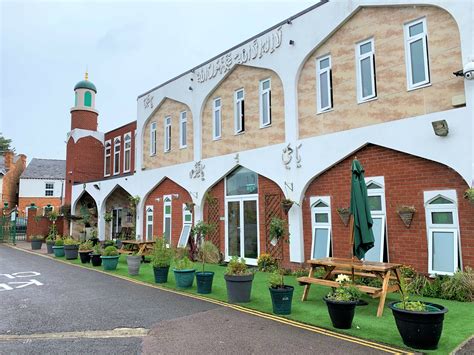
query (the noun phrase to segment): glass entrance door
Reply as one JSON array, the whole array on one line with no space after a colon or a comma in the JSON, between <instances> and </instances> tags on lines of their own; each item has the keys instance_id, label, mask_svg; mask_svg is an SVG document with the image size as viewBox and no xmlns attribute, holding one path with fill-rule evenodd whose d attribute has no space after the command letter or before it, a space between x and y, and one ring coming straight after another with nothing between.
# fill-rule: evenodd
<instances>
[{"instance_id":1,"label":"glass entrance door","mask_svg":"<svg viewBox=\"0 0 474 355\"><path fill-rule=\"evenodd\" d=\"M229 259L233 256L244 257L248 264L256 264L259 251L258 215L257 198L228 198L227 203L227 229L226 258Z\"/></svg>"},{"instance_id":2,"label":"glass entrance door","mask_svg":"<svg viewBox=\"0 0 474 355\"><path fill-rule=\"evenodd\" d=\"M122 209L120 208L116 208L118 209L113 209L112 214L113 219L112 220L112 227L113 225L112 232L112 238L117 238L119 235L121 231L122 223Z\"/></svg>"}]
</instances>

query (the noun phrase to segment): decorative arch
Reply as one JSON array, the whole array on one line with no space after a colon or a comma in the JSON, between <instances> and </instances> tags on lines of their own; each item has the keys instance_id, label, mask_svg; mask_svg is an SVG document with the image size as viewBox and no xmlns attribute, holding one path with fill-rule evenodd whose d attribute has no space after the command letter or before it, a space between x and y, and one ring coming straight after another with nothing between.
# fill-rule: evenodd
<instances>
[{"instance_id":1,"label":"decorative arch","mask_svg":"<svg viewBox=\"0 0 474 355\"><path fill-rule=\"evenodd\" d=\"M97 203L90 193L84 190L74 202L71 209L71 214L77 217L72 221L71 234L75 239L85 239L92 236L93 230L97 231L98 225L98 207Z\"/></svg>"}]
</instances>

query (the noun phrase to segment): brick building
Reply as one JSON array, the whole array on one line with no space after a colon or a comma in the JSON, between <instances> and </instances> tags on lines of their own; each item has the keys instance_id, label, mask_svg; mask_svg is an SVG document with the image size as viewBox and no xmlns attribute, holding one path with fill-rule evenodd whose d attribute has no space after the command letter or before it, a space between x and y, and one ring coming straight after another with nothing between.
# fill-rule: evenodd
<instances>
[{"instance_id":1,"label":"brick building","mask_svg":"<svg viewBox=\"0 0 474 355\"><path fill-rule=\"evenodd\" d=\"M172 246L186 245L191 225L202 219L217 226L211 237L227 260L234 255L242 256L252 265L263 252L277 256L286 266L297 267L310 257L350 256L349 230L337 212L349 206L350 164L356 155L365 168L376 243L365 259L411 264L424 273L451 274L458 268L474 265L474 206L463 197L465 190L474 185L474 128L473 123L474 81L462 75L473 69L472 15L463 1L396 1L368 1L323 1L139 96L137 102L137 121L104 134L97 131L98 113L95 109L96 88L88 79L75 85L76 105L71 111L71 131L68 138L66 197L75 212L95 210L94 224L102 240L119 234L125 215L130 223L126 197L139 196L136 237L144 240L163 234ZM288 221L290 244L269 239L269 223L275 215ZM396 211L404 206L414 206L416 210L411 224L404 224ZM284 197L295 201L287 215L280 206ZM105 222L104 215L113 212L113 222Z\"/></svg>"},{"instance_id":2,"label":"brick building","mask_svg":"<svg viewBox=\"0 0 474 355\"><path fill-rule=\"evenodd\" d=\"M0 157L0 202L8 204L9 208L13 208L18 205L18 200L20 175L22 174L26 166L26 156L22 154L17 155L10 151L8 152L4 152Z\"/></svg>"}]
</instances>

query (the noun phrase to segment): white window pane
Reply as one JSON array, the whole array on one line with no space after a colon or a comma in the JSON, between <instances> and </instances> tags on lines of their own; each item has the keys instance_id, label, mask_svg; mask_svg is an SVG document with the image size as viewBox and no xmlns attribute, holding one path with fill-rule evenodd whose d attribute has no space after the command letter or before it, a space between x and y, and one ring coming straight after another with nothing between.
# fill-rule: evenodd
<instances>
[{"instance_id":1,"label":"white window pane","mask_svg":"<svg viewBox=\"0 0 474 355\"><path fill-rule=\"evenodd\" d=\"M360 53L361 55L367 53L368 53L372 51L372 44L373 43L370 42L360 45Z\"/></svg>"},{"instance_id":2,"label":"white window pane","mask_svg":"<svg viewBox=\"0 0 474 355\"><path fill-rule=\"evenodd\" d=\"M262 111L263 109L262 116L263 124L267 124L269 122L268 111L269 105L268 98L269 93L268 92L264 92L262 96Z\"/></svg>"},{"instance_id":3,"label":"white window pane","mask_svg":"<svg viewBox=\"0 0 474 355\"><path fill-rule=\"evenodd\" d=\"M191 225L189 224L185 224L183 227L178 243L178 247L185 247L187 244L191 229Z\"/></svg>"},{"instance_id":4,"label":"white window pane","mask_svg":"<svg viewBox=\"0 0 474 355\"><path fill-rule=\"evenodd\" d=\"M327 253L329 240L329 230L325 228L316 228L314 232L314 239L313 258L318 259L316 258L321 258L328 257Z\"/></svg>"},{"instance_id":5,"label":"white window pane","mask_svg":"<svg viewBox=\"0 0 474 355\"><path fill-rule=\"evenodd\" d=\"M361 75L362 93L362 97L364 98L368 96L372 96L373 95L372 84L372 78L371 61L371 57L367 57L362 60L360 64L361 68Z\"/></svg>"},{"instance_id":6,"label":"white window pane","mask_svg":"<svg viewBox=\"0 0 474 355\"><path fill-rule=\"evenodd\" d=\"M270 82L268 79L266 82L265 80L262 84L262 89L265 90L269 89L270 87Z\"/></svg>"},{"instance_id":7,"label":"white window pane","mask_svg":"<svg viewBox=\"0 0 474 355\"><path fill-rule=\"evenodd\" d=\"M187 142L186 139L187 131L186 122L182 122L182 126L181 139L182 137L181 145L184 146L185 146Z\"/></svg>"},{"instance_id":8,"label":"white window pane","mask_svg":"<svg viewBox=\"0 0 474 355\"><path fill-rule=\"evenodd\" d=\"M328 87L328 80L329 80L328 76L328 72L325 72L320 74L320 92L321 108L325 108L330 105L329 104L329 93L327 89Z\"/></svg>"},{"instance_id":9,"label":"white window pane","mask_svg":"<svg viewBox=\"0 0 474 355\"><path fill-rule=\"evenodd\" d=\"M171 243L170 242L170 238L171 224L171 218L167 218L169 217L165 218L165 219L164 238L167 244Z\"/></svg>"},{"instance_id":10,"label":"white window pane","mask_svg":"<svg viewBox=\"0 0 474 355\"><path fill-rule=\"evenodd\" d=\"M432 223L435 224L453 224L453 213L451 212L433 212L431 213L432 219Z\"/></svg>"},{"instance_id":11,"label":"white window pane","mask_svg":"<svg viewBox=\"0 0 474 355\"><path fill-rule=\"evenodd\" d=\"M410 44L411 61L412 73L412 80L413 84L425 81L426 80L425 71L425 63L423 45L423 39L420 39L411 43Z\"/></svg>"},{"instance_id":12,"label":"white window pane","mask_svg":"<svg viewBox=\"0 0 474 355\"><path fill-rule=\"evenodd\" d=\"M218 106L219 108L221 104L221 100L220 99L216 99L214 102L216 109Z\"/></svg>"},{"instance_id":13,"label":"white window pane","mask_svg":"<svg viewBox=\"0 0 474 355\"><path fill-rule=\"evenodd\" d=\"M432 268L434 271L445 272L454 272L454 266L455 262L454 257L454 240L455 236L454 232L437 232L433 232L432 249Z\"/></svg>"},{"instance_id":14,"label":"white window pane","mask_svg":"<svg viewBox=\"0 0 474 355\"><path fill-rule=\"evenodd\" d=\"M409 33L410 37L412 37L418 34L423 33L423 22L419 22L421 23L418 23L409 27Z\"/></svg>"},{"instance_id":15,"label":"white window pane","mask_svg":"<svg viewBox=\"0 0 474 355\"><path fill-rule=\"evenodd\" d=\"M381 196L368 196L368 204L371 211L382 211L382 200Z\"/></svg>"},{"instance_id":16,"label":"white window pane","mask_svg":"<svg viewBox=\"0 0 474 355\"><path fill-rule=\"evenodd\" d=\"M374 247L366 252L364 259L368 261L375 261L379 262L384 260L381 259L383 250L382 249L382 241L384 237L384 233L383 218L373 218L373 224L372 229L374 236Z\"/></svg>"},{"instance_id":17,"label":"white window pane","mask_svg":"<svg viewBox=\"0 0 474 355\"><path fill-rule=\"evenodd\" d=\"M329 217L328 213L315 213L315 223L328 223L329 219Z\"/></svg>"},{"instance_id":18,"label":"white window pane","mask_svg":"<svg viewBox=\"0 0 474 355\"><path fill-rule=\"evenodd\" d=\"M328 67L329 67L329 58L326 58L324 59L319 62L320 64L320 69L324 69Z\"/></svg>"},{"instance_id":19,"label":"white window pane","mask_svg":"<svg viewBox=\"0 0 474 355\"><path fill-rule=\"evenodd\" d=\"M242 99L243 97L243 93L244 95L243 91L238 91L237 94L237 99Z\"/></svg>"}]
</instances>

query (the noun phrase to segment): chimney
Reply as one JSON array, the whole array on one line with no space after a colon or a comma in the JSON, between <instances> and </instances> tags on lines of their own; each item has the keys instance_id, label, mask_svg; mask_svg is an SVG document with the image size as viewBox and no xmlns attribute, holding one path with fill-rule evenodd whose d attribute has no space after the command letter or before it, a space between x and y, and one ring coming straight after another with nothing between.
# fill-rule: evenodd
<instances>
[{"instance_id":1,"label":"chimney","mask_svg":"<svg viewBox=\"0 0 474 355\"><path fill-rule=\"evenodd\" d=\"M10 170L13 164L13 152L11 151L6 151L4 154L4 158L5 170L8 171Z\"/></svg>"}]
</instances>

